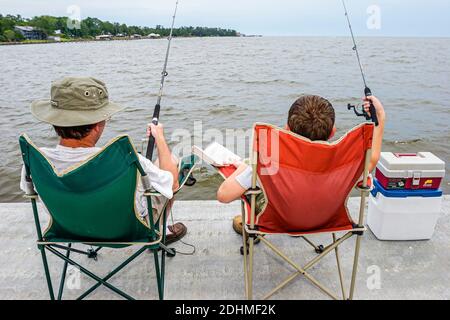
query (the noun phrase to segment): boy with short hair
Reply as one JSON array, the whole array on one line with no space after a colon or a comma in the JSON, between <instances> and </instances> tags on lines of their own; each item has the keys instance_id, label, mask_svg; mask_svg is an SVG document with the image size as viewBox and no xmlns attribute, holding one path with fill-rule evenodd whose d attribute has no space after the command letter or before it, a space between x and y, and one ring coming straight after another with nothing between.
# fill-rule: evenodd
<instances>
[{"instance_id":1,"label":"boy with short hair","mask_svg":"<svg viewBox=\"0 0 450 320\"><path fill-rule=\"evenodd\" d=\"M335 118L335 112L331 103L327 100L321 97L313 95L309 95L301 97L294 102L289 111L286 129L313 141L327 141L333 137L336 133ZM229 203L240 198L251 186L252 168L244 163L235 164L238 169L222 183L217 192L217 200L223 203ZM377 113L379 124L374 130L372 146L372 156L369 168L371 172L376 166L380 157L386 116L382 104L376 97L372 96L363 98L365 111L370 114L370 102L372 102ZM233 227L238 233L242 232L242 223L240 215L234 219ZM263 194L257 196L257 213L263 206L266 201Z\"/></svg>"}]
</instances>

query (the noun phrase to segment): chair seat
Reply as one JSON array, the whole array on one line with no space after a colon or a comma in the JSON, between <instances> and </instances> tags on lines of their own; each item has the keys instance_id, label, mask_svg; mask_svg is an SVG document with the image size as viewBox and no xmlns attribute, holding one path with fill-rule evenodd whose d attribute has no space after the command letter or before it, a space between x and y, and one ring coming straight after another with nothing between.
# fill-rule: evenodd
<instances>
[{"instance_id":1,"label":"chair seat","mask_svg":"<svg viewBox=\"0 0 450 320\"><path fill-rule=\"evenodd\" d=\"M77 239L63 238L52 237L50 238L45 238L40 242L38 241L39 244L60 244L75 243L89 245L105 247L112 248L123 248L135 245L153 244L156 241L151 241L151 238L145 239L133 240L132 242L122 241L124 242L113 241L115 242L107 241L98 241L100 240L92 241L81 241Z\"/></svg>"},{"instance_id":2,"label":"chair seat","mask_svg":"<svg viewBox=\"0 0 450 320\"><path fill-rule=\"evenodd\" d=\"M312 234L323 233L344 232L346 231L359 230L354 227L353 223L349 223L340 227L320 229L304 231L300 230L284 230L286 231L280 230L274 230L267 228L263 225L255 224L257 233L268 234L285 234L297 236ZM242 201L244 202L245 206L245 211L246 217L250 216L251 209L251 205L246 197L242 197ZM249 219L250 218L246 218L246 224L247 228L246 229L249 234L255 232L249 229L250 226Z\"/></svg>"}]
</instances>

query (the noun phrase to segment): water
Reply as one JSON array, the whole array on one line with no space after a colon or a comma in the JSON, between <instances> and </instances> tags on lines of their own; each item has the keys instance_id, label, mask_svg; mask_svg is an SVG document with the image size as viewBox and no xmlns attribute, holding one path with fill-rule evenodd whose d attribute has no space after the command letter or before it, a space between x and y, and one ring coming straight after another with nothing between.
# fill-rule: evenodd
<instances>
[{"instance_id":1,"label":"water","mask_svg":"<svg viewBox=\"0 0 450 320\"><path fill-rule=\"evenodd\" d=\"M245 128L250 128L254 121L264 121L283 126L290 105L300 94L311 93L322 95L332 102L337 112L338 136L361 121L345 109L348 102L359 102L363 89L350 38L204 38L200 39L175 39L173 43L161 120L165 124L167 137L176 129L183 128L191 131L195 120L203 121L203 129L214 128L219 130ZM94 76L106 82L112 100L130 107L110 121L100 144L119 134L128 133L137 144L143 136L154 106L166 45L166 40L141 40L137 41L123 41L7 46L0 46L0 126L1 130L0 151L0 202L22 201L18 186L21 162L17 140L20 133L27 132L39 146L51 146L57 143L56 136L48 125L37 122L29 113L29 105L35 99L49 97L50 81L66 76ZM383 100L388 114L384 150L403 152L431 151L447 162L446 171L450 174L449 128L450 118L450 66L448 62L450 50L450 39L382 38L370 39L361 39L359 44L368 82L374 93ZM213 199L221 178L208 168L203 168L197 173L198 185L183 191L181 199ZM447 178L443 184L444 192L450 193L450 185Z\"/></svg>"}]
</instances>

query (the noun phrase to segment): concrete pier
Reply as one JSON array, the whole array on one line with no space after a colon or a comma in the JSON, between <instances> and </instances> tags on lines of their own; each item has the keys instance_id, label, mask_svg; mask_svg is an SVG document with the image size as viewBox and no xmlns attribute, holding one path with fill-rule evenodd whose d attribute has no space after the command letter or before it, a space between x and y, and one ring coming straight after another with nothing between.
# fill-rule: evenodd
<instances>
[{"instance_id":1,"label":"concrete pier","mask_svg":"<svg viewBox=\"0 0 450 320\"><path fill-rule=\"evenodd\" d=\"M181 201L176 203L173 212L173 220L184 222L189 230L183 241L196 247L193 255L182 255L192 251L192 247L180 242L173 245L179 252L176 257L167 259L166 282L166 299L244 299L243 264L239 250L242 238L233 232L230 219L240 211L240 204L222 205L214 201ZM369 230L363 237L355 299L450 299L450 196L445 196L441 214L433 239L429 241L386 242L377 240ZM36 234L30 203L2 203L0 207L0 299L49 299L40 253L36 247ZM138 299L157 299L152 255L145 253L109 281ZM255 251L254 288L255 298L260 298L286 277L295 271L263 245L258 244ZM136 249L132 247L120 250L102 249L99 253L98 262L80 255L74 259L100 275L105 275ZM295 261L301 264L305 263L315 256L315 252L303 240L286 236L271 236L272 241L280 247ZM299 277L273 297L273 299L328 299L321 292L302 277ZM311 275L338 294L340 290L334 252L330 254L310 270ZM96 282L82 275L78 286L75 274L66 285L64 299L72 299ZM353 239L343 245L340 250L347 291L350 281L354 243ZM62 261L49 254L54 290L58 289ZM101 287L87 298L92 299L118 299L119 297L106 288ZM310 237L318 244L329 244L330 235ZM357 214L357 199L351 199L349 204L353 216ZM45 214L41 214L44 226L47 220Z\"/></svg>"}]
</instances>

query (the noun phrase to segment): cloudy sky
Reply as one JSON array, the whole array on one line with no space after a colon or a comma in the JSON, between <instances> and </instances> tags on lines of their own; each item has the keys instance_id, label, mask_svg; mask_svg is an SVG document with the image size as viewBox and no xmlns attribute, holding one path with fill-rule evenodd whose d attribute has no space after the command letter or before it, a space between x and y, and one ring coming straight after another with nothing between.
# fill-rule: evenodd
<instances>
[{"instance_id":1,"label":"cloudy sky","mask_svg":"<svg viewBox=\"0 0 450 320\"><path fill-rule=\"evenodd\" d=\"M340 0L180 0L180 5L177 25L184 25L232 28L247 34L278 35L349 35ZM357 35L374 36L450 36L450 0L346 0ZM0 13L20 14L26 17L46 14L67 17L69 8L74 5L80 8L81 19L89 16L111 21L144 26L153 26L157 24L168 26L174 5L176 0L17 0L0 0Z\"/></svg>"}]
</instances>

